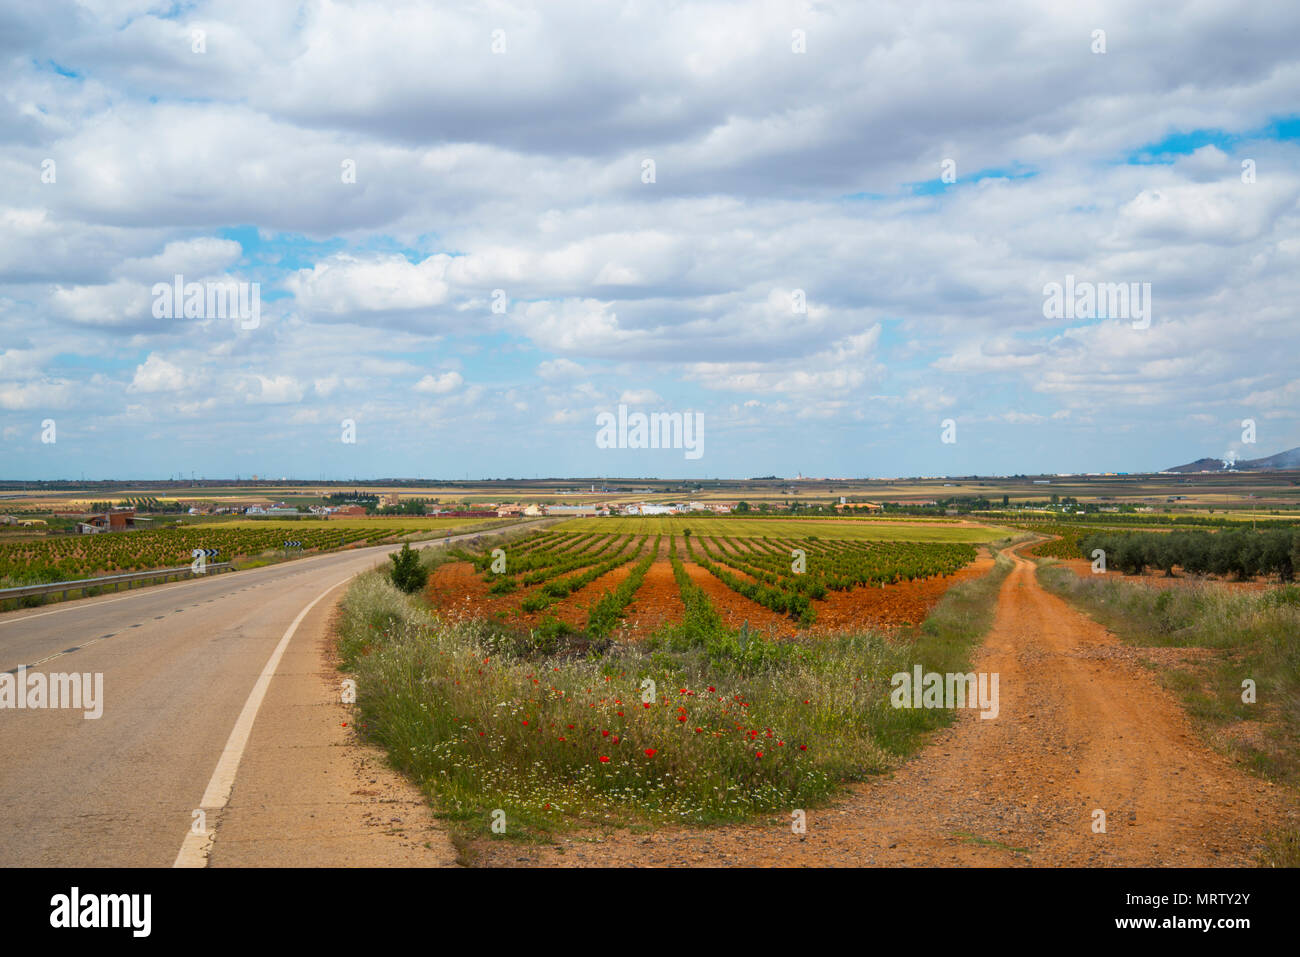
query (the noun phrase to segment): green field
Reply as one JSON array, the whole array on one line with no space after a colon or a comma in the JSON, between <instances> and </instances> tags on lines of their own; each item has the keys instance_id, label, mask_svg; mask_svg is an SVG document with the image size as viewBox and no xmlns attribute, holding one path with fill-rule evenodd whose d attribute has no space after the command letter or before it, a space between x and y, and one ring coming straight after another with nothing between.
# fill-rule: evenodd
<instances>
[{"instance_id":1,"label":"green field","mask_svg":"<svg viewBox=\"0 0 1300 957\"><path fill-rule=\"evenodd\" d=\"M874 519L861 521L822 519L765 519L666 516L660 517L573 518L553 527L556 532L601 531L617 533L647 535L659 533L681 535L687 528L696 534L742 537L805 538L811 536L841 540L982 543L1007 537L1013 532L1003 527L956 524L891 522Z\"/></svg>"}]
</instances>

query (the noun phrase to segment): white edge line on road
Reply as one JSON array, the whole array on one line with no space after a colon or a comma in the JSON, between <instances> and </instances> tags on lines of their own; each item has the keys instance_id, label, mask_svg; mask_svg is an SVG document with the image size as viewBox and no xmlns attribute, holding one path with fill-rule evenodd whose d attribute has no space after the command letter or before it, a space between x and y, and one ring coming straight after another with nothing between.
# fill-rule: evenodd
<instances>
[{"instance_id":1,"label":"white edge line on road","mask_svg":"<svg viewBox=\"0 0 1300 957\"><path fill-rule=\"evenodd\" d=\"M219 811L226 806L233 788L235 777L259 710L272 678L289 643L307 614L331 592L354 577L349 576L326 589L299 612L282 637L261 672L232 730L200 802L200 809L206 812ZM215 836L215 821L205 821L204 833L188 832L172 867L205 867Z\"/></svg>"}]
</instances>

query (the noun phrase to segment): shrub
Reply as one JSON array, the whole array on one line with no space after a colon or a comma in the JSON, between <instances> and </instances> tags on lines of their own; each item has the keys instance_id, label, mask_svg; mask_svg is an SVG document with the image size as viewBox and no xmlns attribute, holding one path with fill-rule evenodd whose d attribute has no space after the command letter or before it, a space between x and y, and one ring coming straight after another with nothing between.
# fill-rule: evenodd
<instances>
[{"instance_id":1,"label":"shrub","mask_svg":"<svg viewBox=\"0 0 1300 957\"><path fill-rule=\"evenodd\" d=\"M395 586L404 592L413 593L422 589L427 581L428 571L421 565L419 553L411 548L409 543L404 543L401 551L388 555L394 566L390 571L390 579Z\"/></svg>"}]
</instances>

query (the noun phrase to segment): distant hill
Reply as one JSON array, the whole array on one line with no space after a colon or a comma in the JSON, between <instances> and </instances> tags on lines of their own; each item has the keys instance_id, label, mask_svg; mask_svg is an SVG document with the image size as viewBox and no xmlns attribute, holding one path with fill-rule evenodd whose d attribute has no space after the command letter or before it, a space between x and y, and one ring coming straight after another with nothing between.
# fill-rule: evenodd
<instances>
[{"instance_id":1,"label":"distant hill","mask_svg":"<svg viewBox=\"0 0 1300 957\"><path fill-rule=\"evenodd\" d=\"M1238 471L1263 471L1300 469L1300 446L1268 457L1248 460L1238 460L1230 467ZM1224 471L1227 467L1221 458L1203 458L1187 464L1167 469L1164 471L1180 473L1190 473L1206 471Z\"/></svg>"}]
</instances>

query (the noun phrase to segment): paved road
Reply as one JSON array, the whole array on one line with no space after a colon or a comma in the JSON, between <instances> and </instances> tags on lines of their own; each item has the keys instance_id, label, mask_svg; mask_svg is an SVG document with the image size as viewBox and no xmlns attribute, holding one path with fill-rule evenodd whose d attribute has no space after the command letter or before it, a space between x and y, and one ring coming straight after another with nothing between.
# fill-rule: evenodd
<instances>
[{"instance_id":1,"label":"paved road","mask_svg":"<svg viewBox=\"0 0 1300 957\"><path fill-rule=\"evenodd\" d=\"M299 645L317 656L328 613L345 589L327 590L384 561L393 546L378 546L301 559L293 562L0 615L0 673L24 666L40 672L103 673L103 714L88 721L80 710L0 710L0 866L171 866L176 859L238 721L277 647ZM260 786L302 792L301 782L269 780L263 768ZM321 599L287 644L286 633L310 602ZM282 680L281 698L294 685Z\"/></svg>"}]
</instances>

